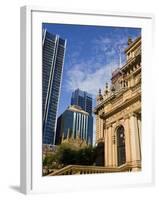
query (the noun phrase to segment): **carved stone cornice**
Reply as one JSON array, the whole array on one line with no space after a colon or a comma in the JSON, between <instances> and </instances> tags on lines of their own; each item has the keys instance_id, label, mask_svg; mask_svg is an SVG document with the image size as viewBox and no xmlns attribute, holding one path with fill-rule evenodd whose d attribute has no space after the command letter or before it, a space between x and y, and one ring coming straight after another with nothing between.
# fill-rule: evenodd
<instances>
[{"instance_id":1,"label":"carved stone cornice","mask_svg":"<svg viewBox=\"0 0 159 200\"><path fill-rule=\"evenodd\" d=\"M103 112L103 114L99 116L101 117L99 118L105 119L113 115L118 112L119 112L124 109L128 106L141 99L141 94L139 94L135 95L134 97L132 97L126 101L125 101L121 104L120 104L113 109L112 109L108 112L107 113Z\"/></svg>"}]
</instances>

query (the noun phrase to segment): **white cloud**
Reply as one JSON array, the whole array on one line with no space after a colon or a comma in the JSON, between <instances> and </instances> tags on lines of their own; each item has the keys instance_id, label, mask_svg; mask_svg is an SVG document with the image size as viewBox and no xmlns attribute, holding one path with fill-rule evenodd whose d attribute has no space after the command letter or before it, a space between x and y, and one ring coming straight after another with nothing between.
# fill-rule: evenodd
<instances>
[{"instance_id":1,"label":"white cloud","mask_svg":"<svg viewBox=\"0 0 159 200\"><path fill-rule=\"evenodd\" d=\"M109 65L105 66L98 63L89 63L89 66L87 63L83 63L82 61L82 63L74 65L67 73L68 81L67 79L67 84L66 86L67 90L71 90L72 91L78 88L79 88L90 93L95 97L98 93L99 88L103 89L105 87L105 83L108 82L110 82L111 74L112 70L116 67L114 63L110 63ZM96 65L99 67L93 68L95 70L92 70L92 65Z\"/></svg>"},{"instance_id":2,"label":"white cloud","mask_svg":"<svg viewBox=\"0 0 159 200\"><path fill-rule=\"evenodd\" d=\"M72 56L73 60L74 61L70 61L71 65L69 70L67 72L67 79L65 88L69 91L72 91L78 88L82 90L86 91L92 94L94 99L98 92L99 88L103 89L105 87L105 83L110 81L111 75L113 70L119 66L119 48L120 46L122 52L124 48L125 50L126 42L127 38L111 38L106 36L104 37L100 37L93 41L92 41L95 54L94 55L91 59L87 59L78 60L76 56L76 52L74 52L75 56L76 57Z\"/></svg>"},{"instance_id":3,"label":"white cloud","mask_svg":"<svg viewBox=\"0 0 159 200\"><path fill-rule=\"evenodd\" d=\"M97 45L96 46L95 48L101 51L105 52L105 54L107 57L114 56L119 56L116 54L119 54L119 49L120 47L122 53L127 45L127 38L125 37L114 36L113 38L110 38L110 36L106 36L104 37L100 37L92 42Z\"/></svg>"}]
</instances>

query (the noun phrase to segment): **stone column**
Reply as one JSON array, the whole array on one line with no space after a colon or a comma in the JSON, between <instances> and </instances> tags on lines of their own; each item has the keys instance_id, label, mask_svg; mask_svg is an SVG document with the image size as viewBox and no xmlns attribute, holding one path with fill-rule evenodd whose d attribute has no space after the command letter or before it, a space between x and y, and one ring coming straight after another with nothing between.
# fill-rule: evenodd
<instances>
[{"instance_id":1,"label":"stone column","mask_svg":"<svg viewBox=\"0 0 159 200\"><path fill-rule=\"evenodd\" d=\"M105 162L105 167L109 166L108 165L109 154L108 153L108 129L106 126L105 134L104 138L105 136L105 142L104 149L105 151L104 150Z\"/></svg>"},{"instance_id":2,"label":"stone column","mask_svg":"<svg viewBox=\"0 0 159 200\"><path fill-rule=\"evenodd\" d=\"M100 119L100 138L103 138L103 131L104 133L103 126L103 119Z\"/></svg>"},{"instance_id":3,"label":"stone column","mask_svg":"<svg viewBox=\"0 0 159 200\"><path fill-rule=\"evenodd\" d=\"M99 117L100 116L96 115L96 142L99 138Z\"/></svg>"},{"instance_id":4,"label":"stone column","mask_svg":"<svg viewBox=\"0 0 159 200\"><path fill-rule=\"evenodd\" d=\"M133 75L130 80L131 84L131 88L132 87L135 85L135 81Z\"/></svg>"},{"instance_id":5,"label":"stone column","mask_svg":"<svg viewBox=\"0 0 159 200\"><path fill-rule=\"evenodd\" d=\"M141 156L141 143L142 139L141 132L142 134L141 130L142 132L141 127L141 116L140 116L137 118L138 122L138 126L139 138L140 152L140 158Z\"/></svg>"},{"instance_id":6,"label":"stone column","mask_svg":"<svg viewBox=\"0 0 159 200\"><path fill-rule=\"evenodd\" d=\"M115 135L115 140L114 149L115 159L114 162L115 160L115 165L117 168L117 137L116 133L114 133Z\"/></svg>"},{"instance_id":7,"label":"stone column","mask_svg":"<svg viewBox=\"0 0 159 200\"><path fill-rule=\"evenodd\" d=\"M114 126L112 129L112 165L113 167L117 166L117 152L116 141L115 128Z\"/></svg>"},{"instance_id":8,"label":"stone column","mask_svg":"<svg viewBox=\"0 0 159 200\"><path fill-rule=\"evenodd\" d=\"M100 116L98 119L98 139L100 139L101 126L100 123Z\"/></svg>"},{"instance_id":9,"label":"stone column","mask_svg":"<svg viewBox=\"0 0 159 200\"><path fill-rule=\"evenodd\" d=\"M140 146L139 141L140 141L138 129L137 118L135 113L133 113L130 118L130 127L131 143L131 152L132 164L136 164L141 161L140 150ZM133 171L137 171L138 169L139 168L134 168Z\"/></svg>"},{"instance_id":10,"label":"stone column","mask_svg":"<svg viewBox=\"0 0 159 200\"><path fill-rule=\"evenodd\" d=\"M126 119L125 117L124 124L125 131L124 129L125 135L125 143L126 157L126 161L127 163L131 162L131 140L130 135L131 137L130 132L129 121L129 117L127 117Z\"/></svg>"},{"instance_id":11,"label":"stone column","mask_svg":"<svg viewBox=\"0 0 159 200\"><path fill-rule=\"evenodd\" d=\"M113 163L112 162L113 155L112 150L113 150L112 145L112 126L110 126L108 130L108 155L109 153L108 160L108 165L111 166L112 166Z\"/></svg>"}]
</instances>

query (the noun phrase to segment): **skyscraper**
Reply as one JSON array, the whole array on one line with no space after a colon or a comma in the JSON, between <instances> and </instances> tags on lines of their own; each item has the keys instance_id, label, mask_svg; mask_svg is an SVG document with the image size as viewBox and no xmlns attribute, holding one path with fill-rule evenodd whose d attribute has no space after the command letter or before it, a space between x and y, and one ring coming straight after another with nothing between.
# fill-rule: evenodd
<instances>
[{"instance_id":1,"label":"skyscraper","mask_svg":"<svg viewBox=\"0 0 159 200\"><path fill-rule=\"evenodd\" d=\"M72 94L71 101L71 105L76 105L81 107L82 109L88 113L89 113L88 118L88 123L89 127L87 128L89 128L88 133L89 137L88 137L90 141L89 142L91 145L93 142L93 124L92 107L92 95L85 91L79 90L81 89L76 89Z\"/></svg>"},{"instance_id":2,"label":"skyscraper","mask_svg":"<svg viewBox=\"0 0 159 200\"><path fill-rule=\"evenodd\" d=\"M64 57L66 48L66 40L62 39L57 35L53 35L47 31L43 29L42 42L42 101L43 133L43 144L55 144L56 125L57 111L59 99L60 90L62 75L64 61Z\"/></svg>"},{"instance_id":3,"label":"skyscraper","mask_svg":"<svg viewBox=\"0 0 159 200\"><path fill-rule=\"evenodd\" d=\"M79 89L76 89L72 94L71 101L71 105L76 105L80 106L83 110L89 113L89 115L92 115L92 96L88 93Z\"/></svg>"},{"instance_id":4,"label":"skyscraper","mask_svg":"<svg viewBox=\"0 0 159 200\"><path fill-rule=\"evenodd\" d=\"M93 130L92 121L90 121L89 117L89 113L85 111L78 106L74 105L70 106L59 116L59 117L57 121L56 141L56 144L60 144L62 140L62 138L65 139L69 137L70 138L77 139L78 137L82 140L85 140L87 144L92 144L92 137L91 137ZM92 119L93 121L93 118Z\"/></svg>"}]
</instances>

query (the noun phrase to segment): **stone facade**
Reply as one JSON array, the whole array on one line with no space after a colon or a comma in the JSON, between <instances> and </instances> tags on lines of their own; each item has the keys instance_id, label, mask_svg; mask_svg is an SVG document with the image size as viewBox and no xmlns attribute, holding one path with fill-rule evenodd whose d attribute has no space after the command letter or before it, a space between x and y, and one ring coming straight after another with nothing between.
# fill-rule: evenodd
<instances>
[{"instance_id":1,"label":"stone facade","mask_svg":"<svg viewBox=\"0 0 159 200\"><path fill-rule=\"evenodd\" d=\"M115 70L112 74L111 82L110 87L106 82L105 90L102 95L101 90L99 90L99 94L97 97L97 105L94 110L96 117L96 140L97 146L100 142L104 144L104 166L107 167L119 168L122 165L128 165L132 167L131 171L139 171L141 168L141 37L139 37L133 41L130 38L128 41L128 46L125 50L126 59L126 63L121 67Z\"/></svg>"}]
</instances>

